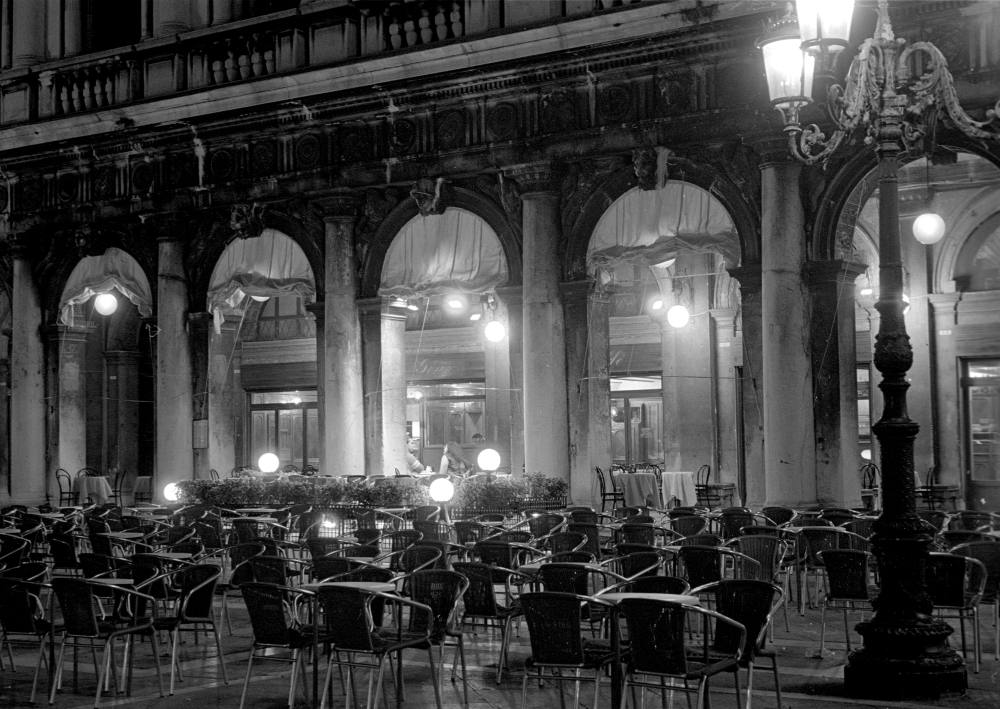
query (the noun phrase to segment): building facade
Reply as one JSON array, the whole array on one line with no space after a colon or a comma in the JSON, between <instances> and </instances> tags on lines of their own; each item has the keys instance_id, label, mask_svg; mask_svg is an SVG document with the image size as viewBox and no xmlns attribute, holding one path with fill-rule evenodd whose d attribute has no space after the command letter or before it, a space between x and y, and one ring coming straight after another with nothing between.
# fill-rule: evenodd
<instances>
[{"instance_id":1,"label":"building facade","mask_svg":"<svg viewBox=\"0 0 1000 709\"><path fill-rule=\"evenodd\" d=\"M153 477L153 486L255 464L260 453L274 452L283 464L335 474L381 474L406 469L406 439L416 438L420 462L436 469L445 443L455 441L470 459L485 446L500 452L501 469L566 477L575 503L595 499L595 465L654 463L670 471L710 465L713 480L734 483L746 504L859 505L862 453L879 458L869 430L881 407L870 355L877 324L878 263L875 158L864 145L842 161L806 169L788 161L779 119L769 108L757 40L783 2L443 0L413 2L197 0L105 3L2 0L0 4L1 358L8 395L0 427L8 432L0 461L0 502L37 503L55 494L55 470L89 468ZM958 488L957 505L994 508L1000 495L1000 176L995 148L974 143L941 122L901 173L902 229L929 207L945 217L947 237L933 247L903 243L913 346L911 414L921 425L914 467ZM897 2L890 5L899 36L933 41L946 52L964 107L982 117L1000 94L1000 8L989 2ZM96 295L111 292L119 306L110 316L95 310ZM857 12L857 41L870 34L875 17Z\"/></svg>"}]
</instances>

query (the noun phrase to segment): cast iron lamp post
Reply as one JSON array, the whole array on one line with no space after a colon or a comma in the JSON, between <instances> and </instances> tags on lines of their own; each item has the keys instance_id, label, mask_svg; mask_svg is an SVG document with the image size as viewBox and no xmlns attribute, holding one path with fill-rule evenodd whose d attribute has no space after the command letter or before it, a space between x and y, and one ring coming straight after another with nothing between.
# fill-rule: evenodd
<instances>
[{"instance_id":1,"label":"cast iron lamp post","mask_svg":"<svg viewBox=\"0 0 1000 709\"><path fill-rule=\"evenodd\" d=\"M874 525L873 545L882 583L872 619L857 626L865 645L849 656L844 680L849 692L871 696L930 696L967 688L964 660L948 645L949 625L932 618L932 604L925 587L925 567L931 537L916 514L913 451L918 425L908 417L906 406L907 373L912 363L912 352L905 326L897 180L899 154L921 151L923 138L932 134L938 118L976 140L999 138L991 126L1000 105L987 112L985 121L976 121L962 109L944 56L931 42L908 43L894 36L885 0L879 0L875 35L865 41L849 66L844 86L832 85L828 94L829 112L836 129L828 137L817 125L800 125L799 110L810 103L812 63L819 63L821 71L830 75L838 52L847 46L854 0L797 0L799 34L790 30L795 19L785 18L761 44L772 103L782 113L791 156L805 164L824 163L836 153L861 141L878 155L879 188L879 298L875 306L881 316L874 352L874 364L881 374L885 408L879 421L872 427L881 447L883 512Z\"/></svg>"}]
</instances>

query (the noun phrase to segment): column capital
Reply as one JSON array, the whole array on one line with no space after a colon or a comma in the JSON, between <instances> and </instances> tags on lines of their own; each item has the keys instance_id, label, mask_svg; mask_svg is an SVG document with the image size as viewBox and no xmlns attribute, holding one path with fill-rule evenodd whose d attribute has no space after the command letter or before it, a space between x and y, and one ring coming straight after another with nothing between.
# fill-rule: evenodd
<instances>
[{"instance_id":1,"label":"column capital","mask_svg":"<svg viewBox=\"0 0 1000 709\"><path fill-rule=\"evenodd\" d=\"M384 320L400 320L405 321L408 315L408 311L404 305L399 304L401 299L397 297L383 296L376 296L376 297L358 300L359 314L364 317L373 317L377 315Z\"/></svg>"},{"instance_id":2,"label":"column capital","mask_svg":"<svg viewBox=\"0 0 1000 709\"><path fill-rule=\"evenodd\" d=\"M717 327L724 327L732 324L735 318L737 310L730 308L718 308L716 309L710 309L709 311L712 321L716 323Z\"/></svg>"},{"instance_id":3,"label":"column capital","mask_svg":"<svg viewBox=\"0 0 1000 709\"><path fill-rule=\"evenodd\" d=\"M361 202L359 196L353 191L342 190L333 192L314 202L321 211L324 222L328 224L343 222L352 222L358 217L358 210Z\"/></svg>"},{"instance_id":4,"label":"column capital","mask_svg":"<svg viewBox=\"0 0 1000 709\"><path fill-rule=\"evenodd\" d=\"M558 194L560 187L561 169L556 163L549 161L542 161L531 163L526 163L503 168L504 177L514 180L519 186L522 197L532 193Z\"/></svg>"},{"instance_id":5,"label":"column capital","mask_svg":"<svg viewBox=\"0 0 1000 709\"><path fill-rule=\"evenodd\" d=\"M759 157L759 168L763 168L777 164L795 164L789 150L787 137L783 134L780 135L776 134L763 137L753 142L752 146L754 150Z\"/></svg>"},{"instance_id":6,"label":"column capital","mask_svg":"<svg viewBox=\"0 0 1000 709\"><path fill-rule=\"evenodd\" d=\"M325 302L321 301L316 301L314 302L305 304L304 309L311 314L317 321L321 321L325 315Z\"/></svg>"},{"instance_id":7,"label":"column capital","mask_svg":"<svg viewBox=\"0 0 1000 709\"><path fill-rule=\"evenodd\" d=\"M806 279L809 286L813 287L826 284L834 284L853 283L858 276L865 272L867 267L864 263L834 259L825 261L810 261L806 263Z\"/></svg>"},{"instance_id":8,"label":"column capital","mask_svg":"<svg viewBox=\"0 0 1000 709\"><path fill-rule=\"evenodd\" d=\"M213 322L214 318L212 313L203 311L199 312L187 312L187 319L190 326L205 329L209 328Z\"/></svg>"},{"instance_id":9,"label":"column capital","mask_svg":"<svg viewBox=\"0 0 1000 709\"><path fill-rule=\"evenodd\" d=\"M494 289L499 300L509 308L520 308L523 300L523 292L521 286L507 286Z\"/></svg>"}]
</instances>

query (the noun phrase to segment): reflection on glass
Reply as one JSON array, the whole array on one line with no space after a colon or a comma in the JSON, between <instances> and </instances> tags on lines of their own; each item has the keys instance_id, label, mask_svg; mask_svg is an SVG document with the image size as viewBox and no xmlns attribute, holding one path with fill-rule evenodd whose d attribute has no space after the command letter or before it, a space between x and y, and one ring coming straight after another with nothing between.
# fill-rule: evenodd
<instances>
[{"instance_id":1,"label":"reflection on glass","mask_svg":"<svg viewBox=\"0 0 1000 709\"><path fill-rule=\"evenodd\" d=\"M966 363L966 375L963 380L963 388L965 389L967 430L966 435L972 478L978 481L993 481L1000 480L1000 360L980 360Z\"/></svg>"}]
</instances>

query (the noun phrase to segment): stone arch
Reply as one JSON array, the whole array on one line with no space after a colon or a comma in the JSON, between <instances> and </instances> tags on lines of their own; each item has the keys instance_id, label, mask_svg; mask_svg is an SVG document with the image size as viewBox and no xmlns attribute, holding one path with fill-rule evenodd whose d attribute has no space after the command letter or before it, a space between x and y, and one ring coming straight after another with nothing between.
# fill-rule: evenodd
<instances>
[{"instance_id":1,"label":"stone arch","mask_svg":"<svg viewBox=\"0 0 1000 709\"><path fill-rule=\"evenodd\" d=\"M711 168L684 160L675 165L671 163L670 175L672 179L679 179L703 189L719 201L732 219L738 238L741 263L751 263L759 260L760 227L759 219L742 197L740 191L732 181ZM586 259L591 236L598 222L609 207L629 190L638 185L633 166L629 166L618 169L598 186L584 203L577 218L573 223L566 237L564 280L578 280L587 276Z\"/></svg>"},{"instance_id":2,"label":"stone arch","mask_svg":"<svg viewBox=\"0 0 1000 709\"><path fill-rule=\"evenodd\" d=\"M198 233L187 252L186 266L190 276L188 296L193 310L202 310L207 300L208 289L215 265L229 244L237 237L230 228L230 208L213 211L200 226ZM322 302L325 290L324 278L325 266L323 245L324 239L324 225L319 215L307 208L293 212L267 205L261 215L264 228L272 228L290 238L303 252L313 273L316 302Z\"/></svg>"},{"instance_id":3,"label":"stone arch","mask_svg":"<svg viewBox=\"0 0 1000 709\"><path fill-rule=\"evenodd\" d=\"M506 214L495 202L478 192L456 187L447 206L463 209L483 219L495 232L507 261L508 275L508 285L520 285L522 276L520 231L510 224ZM413 199L405 199L385 218L375 233L363 263L360 287L361 298L370 298L378 295L382 271L389 248L394 238L410 220L419 213Z\"/></svg>"}]
</instances>

